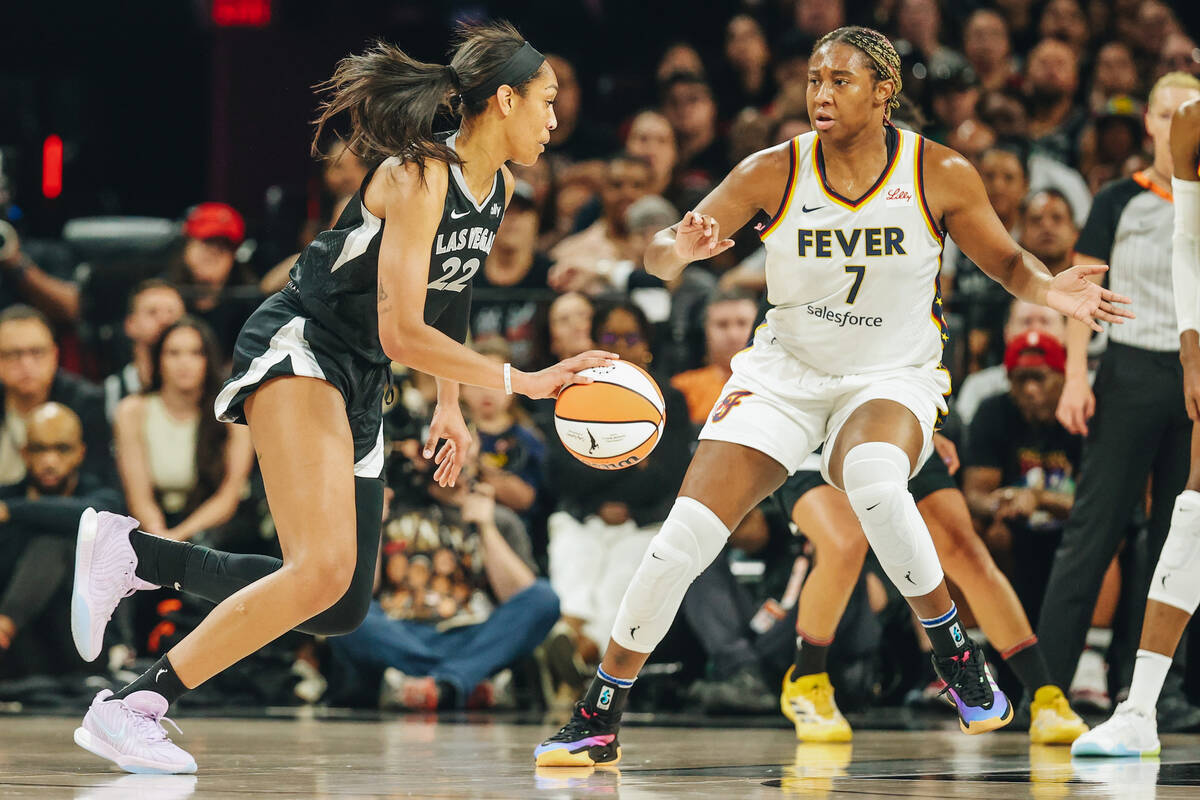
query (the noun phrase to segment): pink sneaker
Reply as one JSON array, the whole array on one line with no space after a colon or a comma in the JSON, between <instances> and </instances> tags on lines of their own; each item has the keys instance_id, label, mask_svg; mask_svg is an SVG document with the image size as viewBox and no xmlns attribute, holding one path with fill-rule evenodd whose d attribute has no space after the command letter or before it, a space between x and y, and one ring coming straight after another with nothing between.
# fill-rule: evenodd
<instances>
[{"instance_id":1,"label":"pink sneaker","mask_svg":"<svg viewBox=\"0 0 1200 800\"><path fill-rule=\"evenodd\" d=\"M135 576L137 557L129 540L129 533L139 525L133 518L87 508L81 516L78 529L71 614L71 625L74 642L81 657L88 662L96 659L102 648L105 628L120 601L136 591L158 587Z\"/></svg>"},{"instance_id":2,"label":"pink sneaker","mask_svg":"<svg viewBox=\"0 0 1200 800\"><path fill-rule=\"evenodd\" d=\"M113 762L126 772L167 774L196 773L197 766L192 756L172 742L159 721L166 720L179 731L174 722L164 716L168 706L166 698L152 691L137 691L122 700L111 699L113 691L104 690L96 695L80 726L74 731L74 740L83 749Z\"/></svg>"}]
</instances>

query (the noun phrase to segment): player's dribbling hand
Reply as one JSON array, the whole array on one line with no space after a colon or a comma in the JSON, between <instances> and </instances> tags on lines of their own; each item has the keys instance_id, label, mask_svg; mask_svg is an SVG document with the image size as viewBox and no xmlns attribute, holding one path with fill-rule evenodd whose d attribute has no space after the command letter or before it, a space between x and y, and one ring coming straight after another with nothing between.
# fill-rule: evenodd
<instances>
[{"instance_id":1,"label":"player's dribbling hand","mask_svg":"<svg viewBox=\"0 0 1200 800\"><path fill-rule=\"evenodd\" d=\"M688 211L676 228L675 241L675 252L681 258L689 262L711 258L731 248L734 244L733 239L720 239L719 223L711 216L692 211Z\"/></svg>"},{"instance_id":2,"label":"player's dribbling hand","mask_svg":"<svg viewBox=\"0 0 1200 800\"><path fill-rule=\"evenodd\" d=\"M433 457L436 467L433 478L441 487L449 486L453 487L470 451L473 438L463 418L461 410L457 403L444 405L440 403L436 406L430 425L429 435L423 449L423 455L427 458ZM438 442L442 439L446 440L440 449L434 454Z\"/></svg>"},{"instance_id":3,"label":"player's dribbling hand","mask_svg":"<svg viewBox=\"0 0 1200 800\"><path fill-rule=\"evenodd\" d=\"M584 384L592 382L591 378L577 373L590 368L608 366L620 356L606 351L590 350L562 361L550 367L534 373L525 373L514 369L512 373L513 391L534 399L551 398L556 397L561 389L568 385L577 383Z\"/></svg>"},{"instance_id":4,"label":"player's dribbling hand","mask_svg":"<svg viewBox=\"0 0 1200 800\"><path fill-rule=\"evenodd\" d=\"M1119 295L1091 280L1088 276L1099 276L1109 269L1107 265L1076 265L1053 277L1046 295L1045 304L1069 317L1085 323L1096 332L1103 332L1100 322L1123 324L1125 318L1133 319L1135 315L1128 310L1118 307L1117 303L1128 304L1132 302L1130 298Z\"/></svg>"}]
</instances>

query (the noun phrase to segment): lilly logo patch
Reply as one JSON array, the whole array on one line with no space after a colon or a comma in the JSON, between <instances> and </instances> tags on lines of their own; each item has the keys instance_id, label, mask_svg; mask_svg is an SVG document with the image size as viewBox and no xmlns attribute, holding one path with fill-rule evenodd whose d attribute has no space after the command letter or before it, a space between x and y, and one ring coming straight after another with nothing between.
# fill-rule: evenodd
<instances>
[{"instance_id":1,"label":"lilly logo patch","mask_svg":"<svg viewBox=\"0 0 1200 800\"><path fill-rule=\"evenodd\" d=\"M895 185L887 189L885 195L886 207L912 206L914 198L914 188L912 184L904 184L900 185Z\"/></svg>"}]
</instances>

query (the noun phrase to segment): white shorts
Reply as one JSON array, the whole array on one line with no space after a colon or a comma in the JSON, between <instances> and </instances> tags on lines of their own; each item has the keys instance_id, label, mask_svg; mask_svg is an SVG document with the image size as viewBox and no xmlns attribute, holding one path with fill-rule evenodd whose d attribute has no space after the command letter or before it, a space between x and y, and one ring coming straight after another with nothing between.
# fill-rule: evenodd
<instances>
[{"instance_id":1,"label":"white shorts","mask_svg":"<svg viewBox=\"0 0 1200 800\"><path fill-rule=\"evenodd\" d=\"M932 435L940 415L947 412L946 398L951 390L949 373L937 362L863 374L831 375L809 366L788 352L764 324L757 329L753 345L732 358L732 374L699 436L701 440L724 441L753 448L776 460L792 475L818 446L835 441L842 426L855 410L870 400L885 399L900 403L912 412L920 424L924 440L921 456L913 470L914 475L932 451ZM821 457L821 475L829 482L828 461L834 447L826 446Z\"/></svg>"}]
</instances>

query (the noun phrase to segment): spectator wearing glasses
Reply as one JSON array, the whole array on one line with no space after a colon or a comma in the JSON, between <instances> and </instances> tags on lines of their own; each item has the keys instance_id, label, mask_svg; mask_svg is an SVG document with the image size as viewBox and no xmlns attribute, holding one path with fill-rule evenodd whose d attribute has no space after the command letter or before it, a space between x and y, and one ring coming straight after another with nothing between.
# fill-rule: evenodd
<instances>
[{"instance_id":1,"label":"spectator wearing glasses","mask_svg":"<svg viewBox=\"0 0 1200 800\"><path fill-rule=\"evenodd\" d=\"M34 308L16 304L0 312L0 393L3 403L0 413L0 485L20 482L26 476L26 465L20 453L26 441L26 421L33 409L49 401L61 403L74 411L81 420L86 448L85 464L87 469L111 485L116 485L117 478L111 452L111 430L105 414L103 393L98 386L58 368L58 351L48 319Z\"/></svg>"}]
</instances>

